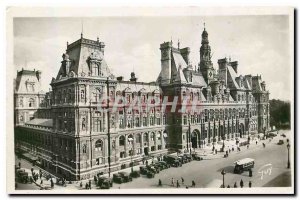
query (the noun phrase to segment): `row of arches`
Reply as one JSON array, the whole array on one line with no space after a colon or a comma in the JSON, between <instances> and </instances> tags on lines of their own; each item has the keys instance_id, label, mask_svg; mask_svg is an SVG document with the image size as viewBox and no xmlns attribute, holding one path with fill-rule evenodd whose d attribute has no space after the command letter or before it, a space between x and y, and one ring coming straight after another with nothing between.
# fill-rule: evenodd
<instances>
[{"instance_id":1,"label":"row of arches","mask_svg":"<svg viewBox=\"0 0 300 200\"><path fill-rule=\"evenodd\" d=\"M233 129L233 127L228 127L221 125L220 125L218 129L211 128L207 130L208 129L205 129L201 131L199 129L195 129L191 132L190 141L192 145L192 148L203 148L207 141L207 143L209 143L217 141L224 140L232 138L235 138L236 136L240 137L244 137L245 135L245 127L243 123L240 123L236 130Z\"/></svg>"}]
</instances>

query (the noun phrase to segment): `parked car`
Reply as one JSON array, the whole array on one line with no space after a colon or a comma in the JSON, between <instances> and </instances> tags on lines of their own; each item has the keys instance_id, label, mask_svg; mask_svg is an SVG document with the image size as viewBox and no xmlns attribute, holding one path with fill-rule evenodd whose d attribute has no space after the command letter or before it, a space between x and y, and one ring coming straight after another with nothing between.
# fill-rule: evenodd
<instances>
[{"instance_id":1,"label":"parked car","mask_svg":"<svg viewBox=\"0 0 300 200\"><path fill-rule=\"evenodd\" d=\"M123 183L124 181L122 176L118 173L114 174L113 175L113 181L117 183Z\"/></svg>"},{"instance_id":2,"label":"parked car","mask_svg":"<svg viewBox=\"0 0 300 200\"><path fill-rule=\"evenodd\" d=\"M183 155L189 163L190 162L193 160L193 157L191 156L192 155L187 153Z\"/></svg>"},{"instance_id":3,"label":"parked car","mask_svg":"<svg viewBox=\"0 0 300 200\"><path fill-rule=\"evenodd\" d=\"M151 172L152 171L147 171L147 174L146 174L148 178L154 178L155 177L155 173Z\"/></svg>"},{"instance_id":4,"label":"parked car","mask_svg":"<svg viewBox=\"0 0 300 200\"><path fill-rule=\"evenodd\" d=\"M201 156L196 153L193 153L192 155L193 159L199 161L204 159L201 157L199 157Z\"/></svg>"},{"instance_id":5,"label":"parked car","mask_svg":"<svg viewBox=\"0 0 300 200\"><path fill-rule=\"evenodd\" d=\"M269 132L271 133L268 133L268 137L276 137L277 135L277 134L273 132Z\"/></svg>"},{"instance_id":6,"label":"parked car","mask_svg":"<svg viewBox=\"0 0 300 200\"><path fill-rule=\"evenodd\" d=\"M140 177L140 172L138 171L134 171L132 172L131 172L130 176L134 178Z\"/></svg>"},{"instance_id":7,"label":"parked car","mask_svg":"<svg viewBox=\"0 0 300 200\"><path fill-rule=\"evenodd\" d=\"M145 175L147 175L148 170L147 170L146 166L140 166L140 174Z\"/></svg>"},{"instance_id":8,"label":"parked car","mask_svg":"<svg viewBox=\"0 0 300 200\"><path fill-rule=\"evenodd\" d=\"M101 176L101 177L98 178L98 180L97 185L102 189L108 189L113 186L113 182L111 178Z\"/></svg>"},{"instance_id":9,"label":"parked car","mask_svg":"<svg viewBox=\"0 0 300 200\"><path fill-rule=\"evenodd\" d=\"M119 172L118 174L122 177L124 182L128 182L132 181L132 177L128 174L130 173L124 172Z\"/></svg>"},{"instance_id":10,"label":"parked car","mask_svg":"<svg viewBox=\"0 0 300 200\"><path fill-rule=\"evenodd\" d=\"M280 135L283 137L287 137L286 136L284 133Z\"/></svg>"},{"instance_id":11,"label":"parked car","mask_svg":"<svg viewBox=\"0 0 300 200\"><path fill-rule=\"evenodd\" d=\"M159 161L160 164L162 164L160 165L164 167L164 169L170 168L171 167L170 164L166 163L168 162L163 161Z\"/></svg>"},{"instance_id":12,"label":"parked car","mask_svg":"<svg viewBox=\"0 0 300 200\"><path fill-rule=\"evenodd\" d=\"M159 173L159 168L158 170L155 166L151 165L147 165L149 166L146 166L147 170L152 172L155 173Z\"/></svg>"},{"instance_id":13,"label":"parked car","mask_svg":"<svg viewBox=\"0 0 300 200\"><path fill-rule=\"evenodd\" d=\"M284 144L284 141L283 140L279 140L277 144L280 145Z\"/></svg>"},{"instance_id":14,"label":"parked car","mask_svg":"<svg viewBox=\"0 0 300 200\"><path fill-rule=\"evenodd\" d=\"M181 155L178 156L178 157L180 160L182 164L184 164L188 162L188 160L185 156Z\"/></svg>"},{"instance_id":15,"label":"parked car","mask_svg":"<svg viewBox=\"0 0 300 200\"><path fill-rule=\"evenodd\" d=\"M169 164L170 166L177 167L182 166L182 162L180 158L176 156L172 155L166 155L163 157L165 162Z\"/></svg>"}]
</instances>

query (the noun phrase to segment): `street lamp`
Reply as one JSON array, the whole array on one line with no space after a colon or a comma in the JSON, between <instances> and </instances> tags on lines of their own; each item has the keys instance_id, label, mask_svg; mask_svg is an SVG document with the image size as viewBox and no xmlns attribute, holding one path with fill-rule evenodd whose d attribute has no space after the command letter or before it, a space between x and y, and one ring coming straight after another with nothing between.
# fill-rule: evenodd
<instances>
[{"instance_id":1,"label":"street lamp","mask_svg":"<svg viewBox=\"0 0 300 200\"><path fill-rule=\"evenodd\" d=\"M133 153L133 149L131 146L131 154L130 152L131 158L131 172L133 172L133 163L132 159ZM129 137L131 138L128 138L128 142L132 144L133 138Z\"/></svg>"},{"instance_id":2,"label":"street lamp","mask_svg":"<svg viewBox=\"0 0 300 200\"><path fill-rule=\"evenodd\" d=\"M224 140L226 139L223 133L222 140L223 140L222 151L224 152L225 147Z\"/></svg>"},{"instance_id":3,"label":"street lamp","mask_svg":"<svg viewBox=\"0 0 300 200\"><path fill-rule=\"evenodd\" d=\"M223 183L222 188L226 188L225 187L224 177L226 173L224 169L221 171L221 173L223 177Z\"/></svg>"},{"instance_id":4,"label":"street lamp","mask_svg":"<svg viewBox=\"0 0 300 200\"><path fill-rule=\"evenodd\" d=\"M288 155L287 168L289 169L290 168L290 164L289 155L290 144L288 142L287 147L288 151Z\"/></svg>"}]
</instances>

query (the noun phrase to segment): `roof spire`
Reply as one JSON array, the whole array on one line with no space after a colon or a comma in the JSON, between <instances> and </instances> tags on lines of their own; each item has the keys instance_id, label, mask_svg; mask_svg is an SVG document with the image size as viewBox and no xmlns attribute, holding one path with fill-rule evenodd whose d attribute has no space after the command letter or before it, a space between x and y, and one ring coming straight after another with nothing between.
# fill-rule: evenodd
<instances>
[{"instance_id":1,"label":"roof spire","mask_svg":"<svg viewBox=\"0 0 300 200\"><path fill-rule=\"evenodd\" d=\"M178 49L180 49L180 40L178 38Z\"/></svg>"},{"instance_id":2,"label":"roof spire","mask_svg":"<svg viewBox=\"0 0 300 200\"><path fill-rule=\"evenodd\" d=\"M172 35L171 37L171 47L173 43L172 39Z\"/></svg>"},{"instance_id":3,"label":"roof spire","mask_svg":"<svg viewBox=\"0 0 300 200\"><path fill-rule=\"evenodd\" d=\"M204 23L204 31L205 29L205 21Z\"/></svg>"}]
</instances>

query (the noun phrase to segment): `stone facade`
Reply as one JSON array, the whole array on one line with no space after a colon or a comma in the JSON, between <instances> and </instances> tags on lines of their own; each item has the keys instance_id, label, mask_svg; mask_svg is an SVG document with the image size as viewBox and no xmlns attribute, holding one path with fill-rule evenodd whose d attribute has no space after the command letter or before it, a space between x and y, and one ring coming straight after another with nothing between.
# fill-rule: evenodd
<instances>
[{"instance_id":1,"label":"stone facade","mask_svg":"<svg viewBox=\"0 0 300 200\"><path fill-rule=\"evenodd\" d=\"M51 82L52 91L45 94L35 93L36 102L35 113L32 118L20 121L20 116L21 95L20 85L32 82L25 81L28 72L35 81L39 84L40 72L34 71L18 72L17 83L15 93L15 106L16 126L15 130L16 148L31 152L37 156L42 167L59 176L74 180L87 179L100 172L108 173L109 163L111 171L119 170L139 161L145 156L160 156L174 150L188 150L212 145L221 140L234 140L240 137L246 137L253 132L263 132L269 129L269 105L268 100L269 94L260 76L238 76L238 63L230 61L226 58L218 60L219 70L214 69L211 59L211 49L209 45L208 34L205 29L202 34L202 45L200 49L200 61L198 66L191 66L189 58L190 48L173 47L172 41L160 44L161 56L161 71L156 82L149 83L139 82L132 72L130 81L126 81L121 77L115 77L110 71L104 56L105 44L98 39L94 41L82 37L73 43L68 45L66 51L63 55L60 69L56 77ZM176 101L174 109L171 104L165 104L165 98L170 102ZM138 104L131 103L138 101Z\"/></svg>"}]
</instances>

